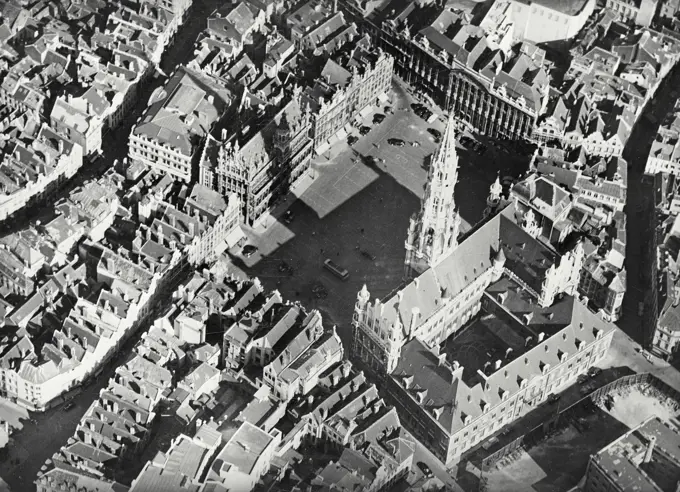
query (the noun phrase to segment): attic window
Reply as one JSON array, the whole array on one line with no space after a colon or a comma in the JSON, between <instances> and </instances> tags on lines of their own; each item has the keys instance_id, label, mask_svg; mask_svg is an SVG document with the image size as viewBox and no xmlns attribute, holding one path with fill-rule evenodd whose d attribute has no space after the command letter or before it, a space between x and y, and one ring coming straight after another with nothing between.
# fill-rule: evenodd
<instances>
[{"instance_id":1,"label":"attic window","mask_svg":"<svg viewBox=\"0 0 680 492\"><path fill-rule=\"evenodd\" d=\"M529 361L528 357L525 357L524 361L525 365L528 365Z\"/></svg>"},{"instance_id":2,"label":"attic window","mask_svg":"<svg viewBox=\"0 0 680 492\"><path fill-rule=\"evenodd\" d=\"M567 339L567 335L568 334L564 333L562 335L563 340L566 340Z\"/></svg>"}]
</instances>

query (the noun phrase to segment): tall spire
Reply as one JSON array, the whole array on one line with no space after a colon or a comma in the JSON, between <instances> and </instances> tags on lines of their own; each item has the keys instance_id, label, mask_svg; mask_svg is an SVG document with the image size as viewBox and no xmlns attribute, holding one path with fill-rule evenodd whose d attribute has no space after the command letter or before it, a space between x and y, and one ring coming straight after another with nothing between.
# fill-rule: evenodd
<instances>
[{"instance_id":1,"label":"tall spire","mask_svg":"<svg viewBox=\"0 0 680 492\"><path fill-rule=\"evenodd\" d=\"M455 137L455 120L451 112L440 146L432 156L426 189L421 204L421 209L417 216L412 217L406 244L406 276L410 277L437 263L452 252L456 248L461 219L455 205L454 192L458 177L458 160Z\"/></svg>"}]
</instances>

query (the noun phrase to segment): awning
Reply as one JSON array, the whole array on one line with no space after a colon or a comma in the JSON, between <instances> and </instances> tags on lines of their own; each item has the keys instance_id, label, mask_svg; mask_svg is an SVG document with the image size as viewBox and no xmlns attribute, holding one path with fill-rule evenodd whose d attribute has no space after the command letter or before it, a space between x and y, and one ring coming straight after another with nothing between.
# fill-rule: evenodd
<instances>
[{"instance_id":1,"label":"awning","mask_svg":"<svg viewBox=\"0 0 680 492\"><path fill-rule=\"evenodd\" d=\"M337 133L336 135L338 139L342 141L346 139L347 135L347 133L344 129L340 129Z\"/></svg>"},{"instance_id":2,"label":"awning","mask_svg":"<svg viewBox=\"0 0 680 492\"><path fill-rule=\"evenodd\" d=\"M383 92L378 96L378 100L379 100L384 103L387 103L389 100L388 96Z\"/></svg>"},{"instance_id":3,"label":"awning","mask_svg":"<svg viewBox=\"0 0 680 492\"><path fill-rule=\"evenodd\" d=\"M372 109L373 109L371 105L368 105L360 111L359 115L363 118L367 117L372 111Z\"/></svg>"},{"instance_id":4,"label":"awning","mask_svg":"<svg viewBox=\"0 0 680 492\"><path fill-rule=\"evenodd\" d=\"M330 147L329 143L325 141L322 144L316 147L316 153L317 155L321 155L327 151Z\"/></svg>"},{"instance_id":5,"label":"awning","mask_svg":"<svg viewBox=\"0 0 680 492\"><path fill-rule=\"evenodd\" d=\"M346 133L349 134L351 133L352 129L352 125L348 123L343 127Z\"/></svg>"},{"instance_id":6,"label":"awning","mask_svg":"<svg viewBox=\"0 0 680 492\"><path fill-rule=\"evenodd\" d=\"M230 231L225 239L226 244L228 248L233 248L242 238L246 237L239 225Z\"/></svg>"}]
</instances>

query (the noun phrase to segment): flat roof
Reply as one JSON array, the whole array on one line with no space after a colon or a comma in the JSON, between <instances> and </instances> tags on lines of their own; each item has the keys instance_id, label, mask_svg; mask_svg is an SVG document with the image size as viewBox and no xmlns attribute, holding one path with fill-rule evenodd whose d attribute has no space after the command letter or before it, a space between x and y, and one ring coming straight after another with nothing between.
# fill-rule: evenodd
<instances>
[{"instance_id":1,"label":"flat roof","mask_svg":"<svg viewBox=\"0 0 680 492\"><path fill-rule=\"evenodd\" d=\"M239 471L246 474L250 474L261 455L273 440L272 436L263 430L245 421L237 430L220 453L217 461L221 461L226 464L236 467Z\"/></svg>"}]
</instances>

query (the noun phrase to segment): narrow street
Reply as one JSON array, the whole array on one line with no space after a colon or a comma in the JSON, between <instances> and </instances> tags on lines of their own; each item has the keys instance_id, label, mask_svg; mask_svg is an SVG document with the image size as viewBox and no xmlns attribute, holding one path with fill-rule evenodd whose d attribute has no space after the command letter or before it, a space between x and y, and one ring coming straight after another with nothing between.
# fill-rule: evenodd
<instances>
[{"instance_id":1,"label":"narrow street","mask_svg":"<svg viewBox=\"0 0 680 492\"><path fill-rule=\"evenodd\" d=\"M116 160L122 161L128 154L128 137L133 126L146 108L149 99L154 90L165 83L166 78L161 76L156 77L152 76L144 87L140 87L137 103L127 117L116 127L102 137L102 156L94 162L85 162L73 178L63 185L54 201L62 197L67 197L71 191L87 182L100 176L113 165ZM207 17L222 3L217 0L195 0L191 9L186 15L186 20L175 36L174 41L166 50L159 66L164 74L168 76L181 65L186 63L192 59L195 42L207 25ZM3 225L2 234L8 234L26 228L29 223L40 220L44 223L54 216L53 208L49 203L38 207L34 207Z\"/></svg>"},{"instance_id":2,"label":"narrow street","mask_svg":"<svg viewBox=\"0 0 680 492\"><path fill-rule=\"evenodd\" d=\"M124 360L146 329L142 327L125 345L118 360L105 369L95 382L84 388L73 399L74 407L66 411L59 405L43 413L30 413L30 420L22 422L22 428L14 431L6 448L0 450L0 476L14 492L34 489L32 482L45 462L71 438L81 418L114 374L117 364ZM153 79L140 96L138 104L130 116L116 129L103 138L104 155L95 164L83 166L79 172L60 192L59 196L67 196L71 190L100 175L113 165L114 160L124 158L127 153L127 139L133 124L144 109L153 90L164 82L164 78ZM187 62L193 55L193 47L196 39L207 23L207 17L220 3L216 0L196 0L192 10L187 15L187 20L176 36L174 44L168 48L161 64L163 71L168 75L181 64ZM52 207L36 207L36 211L13 223L6 233L26 227L29 222L52 212Z\"/></svg>"},{"instance_id":3,"label":"narrow street","mask_svg":"<svg viewBox=\"0 0 680 492\"><path fill-rule=\"evenodd\" d=\"M651 341L651 327L645 325L645 321L649 316L649 294L653 286L649 273L651 269L652 253L650 246L651 239L654 229L654 211L652 177L644 177L644 169L651 145L655 138L660 122L675 102L675 98L671 96L671 91L680 85L680 67L676 67L659 88L651 104L646 107L638 119L627 142L623 155L629 166L626 209L627 223L627 246L626 257L627 279L627 292L624 299L622 319L616 324L633 339L646 347ZM638 304L645 301L645 312L643 316L638 316ZM656 123L649 121L651 115Z\"/></svg>"}]
</instances>

